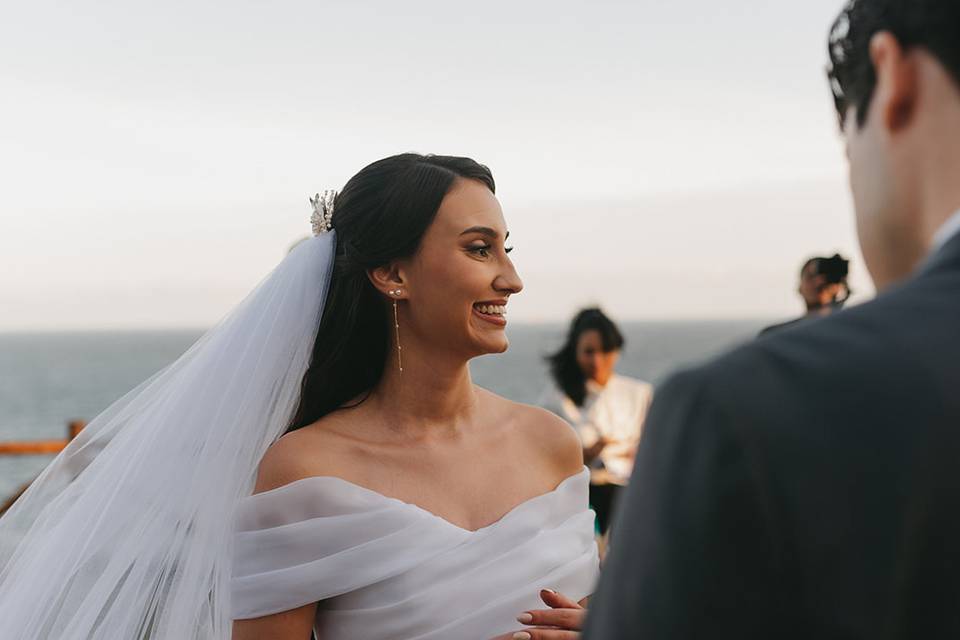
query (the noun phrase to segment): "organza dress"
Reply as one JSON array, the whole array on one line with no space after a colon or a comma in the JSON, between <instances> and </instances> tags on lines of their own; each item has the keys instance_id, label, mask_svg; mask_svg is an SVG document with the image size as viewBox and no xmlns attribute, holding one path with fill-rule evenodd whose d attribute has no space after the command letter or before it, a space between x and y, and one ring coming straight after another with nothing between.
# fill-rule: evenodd
<instances>
[{"instance_id":1,"label":"organza dress","mask_svg":"<svg viewBox=\"0 0 960 640\"><path fill-rule=\"evenodd\" d=\"M519 504L495 523L472 532L418 507L335 477L311 477L246 498L240 505L236 528L232 606L234 619L254 618L320 601L315 628L321 640L363 639L368 640L487 639L521 627L514 618L524 610L545 608L539 597L540 588L553 588L578 601L592 592L600 568L594 536L594 513L588 509L588 469L563 480L555 489Z\"/></svg>"}]
</instances>

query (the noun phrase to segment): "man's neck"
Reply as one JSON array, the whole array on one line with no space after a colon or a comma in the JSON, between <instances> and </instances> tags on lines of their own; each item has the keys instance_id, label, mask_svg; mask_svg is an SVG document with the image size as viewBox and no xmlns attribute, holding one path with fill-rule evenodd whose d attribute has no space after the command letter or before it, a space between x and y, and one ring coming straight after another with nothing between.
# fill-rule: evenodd
<instances>
[{"instance_id":1,"label":"man's neck","mask_svg":"<svg viewBox=\"0 0 960 640\"><path fill-rule=\"evenodd\" d=\"M958 209L942 223L933 235L929 252L931 255L937 251L960 232L960 209Z\"/></svg>"},{"instance_id":2,"label":"man's neck","mask_svg":"<svg viewBox=\"0 0 960 640\"><path fill-rule=\"evenodd\" d=\"M923 245L927 257L941 247L957 229L955 219L960 207L960 139L960 109L955 104L948 114L941 117L934 133L927 136L924 156L918 159L917 174L918 185L915 194Z\"/></svg>"}]
</instances>

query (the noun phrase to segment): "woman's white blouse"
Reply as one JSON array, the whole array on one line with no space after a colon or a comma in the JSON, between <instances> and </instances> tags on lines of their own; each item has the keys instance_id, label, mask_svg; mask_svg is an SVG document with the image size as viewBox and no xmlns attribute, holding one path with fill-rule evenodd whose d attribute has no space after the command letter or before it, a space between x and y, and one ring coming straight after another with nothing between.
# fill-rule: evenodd
<instances>
[{"instance_id":1,"label":"woman's white blouse","mask_svg":"<svg viewBox=\"0 0 960 640\"><path fill-rule=\"evenodd\" d=\"M236 526L232 610L235 619L255 618L320 601L315 627L320 639L408 640L441 638L486 639L523 627L514 618L524 610L545 608L539 598L539 589L553 588L576 600L591 594L600 567L594 536L594 513L588 509L588 469L564 480L554 490L517 505L497 522L475 531L463 529L423 509L335 477L310 477L242 500Z\"/></svg>"},{"instance_id":2,"label":"woman's white blouse","mask_svg":"<svg viewBox=\"0 0 960 640\"><path fill-rule=\"evenodd\" d=\"M653 398L653 387L648 382L614 374L604 387L590 380L586 384L587 392L583 406L579 407L564 393L553 385L541 395L540 405L568 421L577 431L585 447L593 446L602 436L610 443L601 451L596 463L606 469L611 480L625 485L632 472L634 459L647 413Z\"/></svg>"}]
</instances>

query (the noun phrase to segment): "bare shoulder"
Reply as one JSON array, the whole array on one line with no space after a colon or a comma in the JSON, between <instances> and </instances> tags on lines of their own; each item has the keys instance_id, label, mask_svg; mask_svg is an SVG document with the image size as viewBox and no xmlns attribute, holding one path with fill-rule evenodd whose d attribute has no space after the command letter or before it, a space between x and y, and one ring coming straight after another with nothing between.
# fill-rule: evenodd
<instances>
[{"instance_id":1,"label":"bare shoulder","mask_svg":"<svg viewBox=\"0 0 960 640\"><path fill-rule=\"evenodd\" d=\"M254 494L274 489L307 477L322 475L340 475L339 463L343 446L335 432L326 428L329 420L325 418L315 424L285 434L270 446L260 461Z\"/></svg>"},{"instance_id":2,"label":"bare shoulder","mask_svg":"<svg viewBox=\"0 0 960 640\"><path fill-rule=\"evenodd\" d=\"M509 416L512 437L516 437L523 450L542 457L544 462L559 474L561 479L577 473L583 469L583 453L580 439L574 428L564 420L546 409L509 400L488 392L491 397L491 402L497 406L497 411Z\"/></svg>"},{"instance_id":3,"label":"bare shoulder","mask_svg":"<svg viewBox=\"0 0 960 640\"><path fill-rule=\"evenodd\" d=\"M259 493L280 487L310 475L308 461L303 449L300 445L304 437L295 431L283 436L270 446L260 461L254 493Z\"/></svg>"}]
</instances>

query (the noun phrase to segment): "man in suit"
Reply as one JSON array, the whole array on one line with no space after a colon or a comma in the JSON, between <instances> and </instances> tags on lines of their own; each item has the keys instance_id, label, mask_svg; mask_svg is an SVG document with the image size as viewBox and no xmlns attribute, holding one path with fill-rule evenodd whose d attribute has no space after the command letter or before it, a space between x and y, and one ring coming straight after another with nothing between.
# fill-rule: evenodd
<instances>
[{"instance_id":1,"label":"man in suit","mask_svg":"<svg viewBox=\"0 0 960 640\"><path fill-rule=\"evenodd\" d=\"M677 374L661 388L649 415L631 483L613 528L612 549L586 622L586 640L761 638L960 638L960 0L855 0L846 6L830 35L831 82L846 144L860 243L879 293L875 301L760 338L707 365Z\"/></svg>"}]
</instances>

